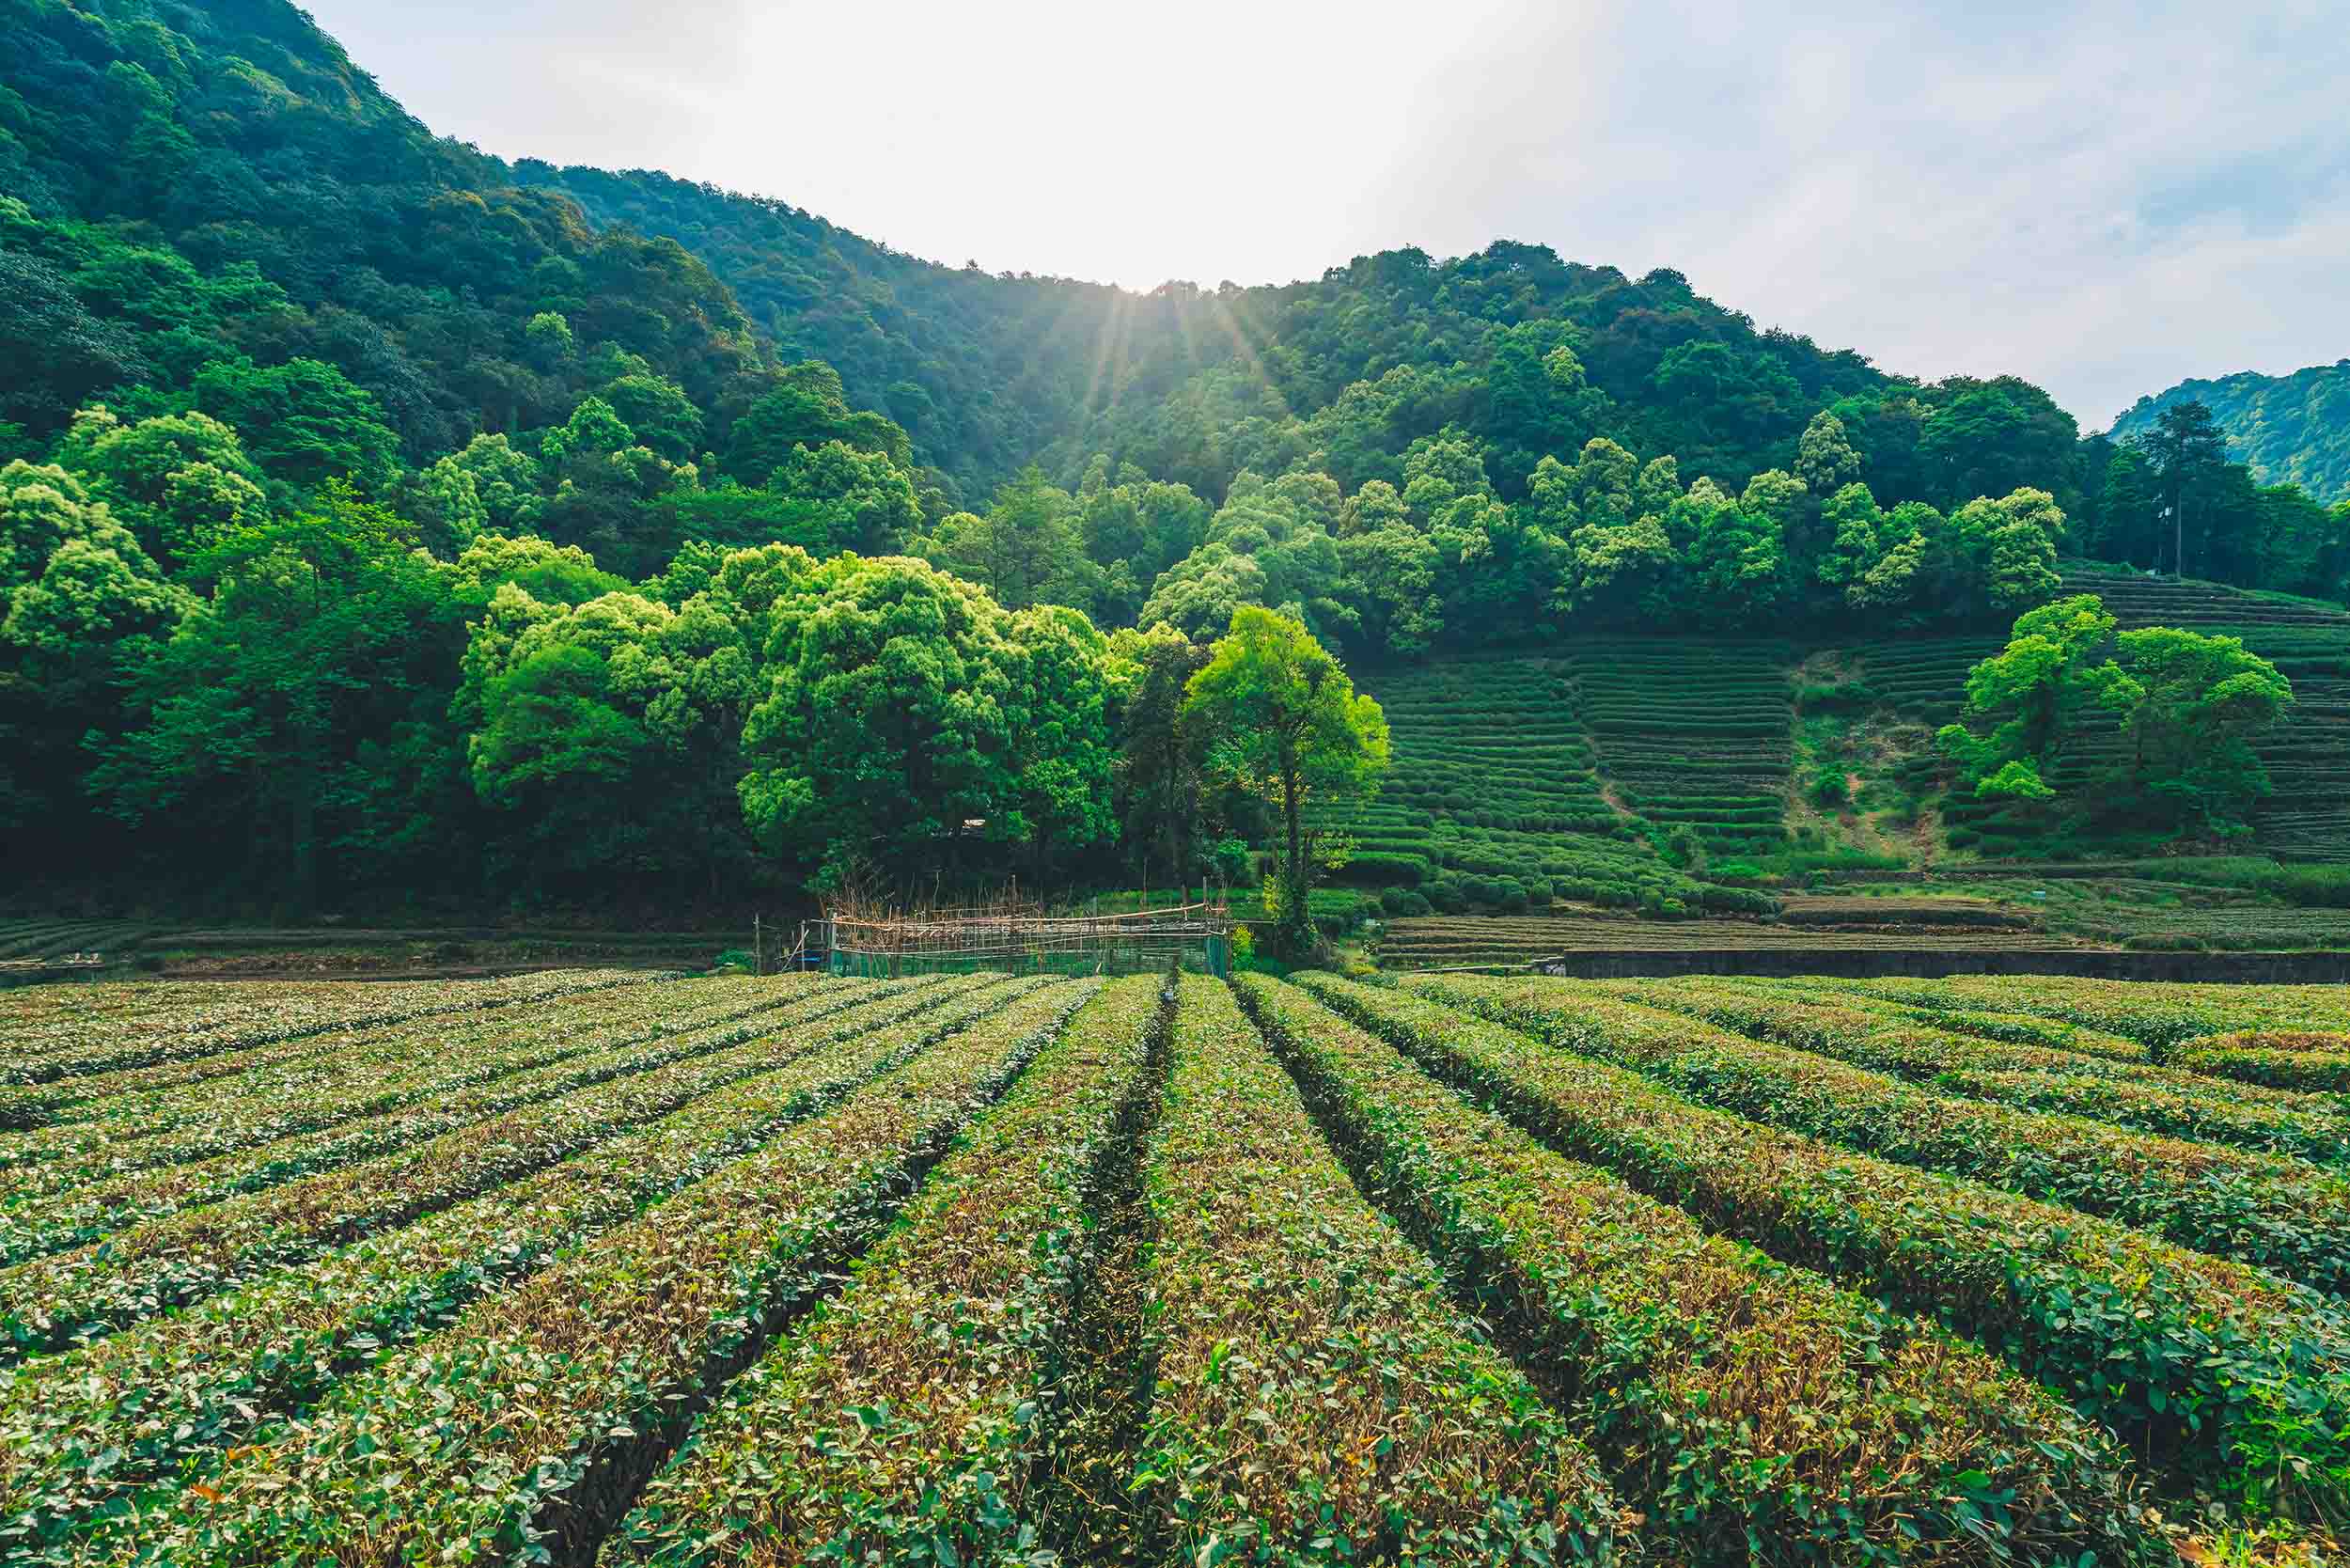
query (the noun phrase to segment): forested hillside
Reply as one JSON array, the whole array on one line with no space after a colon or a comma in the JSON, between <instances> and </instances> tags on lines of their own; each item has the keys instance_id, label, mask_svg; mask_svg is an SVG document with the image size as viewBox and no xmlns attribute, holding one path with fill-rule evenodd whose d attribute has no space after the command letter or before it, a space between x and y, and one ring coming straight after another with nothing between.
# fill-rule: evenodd
<instances>
[{"instance_id":1,"label":"forested hillside","mask_svg":"<svg viewBox=\"0 0 2350 1568\"><path fill-rule=\"evenodd\" d=\"M1286 286L1114 288L940 265L891 252L795 209L652 175L507 163L433 136L285 0L0 0L0 831L24 865L237 898L715 896L746 877L794 887L868 874L1098 883L1234 866L1271 828L1265 776L1238 778L1183 696L1242 611L1276 610L1315 645L1364 667L1625 632L1844 639L2001 628L2057 591L2060 551L2337 596L2350 573L2350 505L2328 513L2293 486L2258 488L2184 412L2145 444L2087 440L2043 390L2013 378L1919 383L1724 309L1668 269L1637 278L1510 241L1452 259L1391 250ZM1687 879L1636 835L1623 884Z\"/></svg>"},{"instance_id":2,"label":"forested hillside","mask_svg":"<svg viewBox=\"0 0 2350 1568\"><path fill-rule=\"evenodd\" d=\"M2193 400L2209 407L2233 458L2248 464L2262 484L2296 483L2323 503L2350 500L2350 358L2326 366L2313 366L2280 377L2243 371L2214 380L2189 380L2140 400L2117 420L2111 433L2116 440L2143 437L2154 431L2161 411Z\"/></svg>"}]
</instances>

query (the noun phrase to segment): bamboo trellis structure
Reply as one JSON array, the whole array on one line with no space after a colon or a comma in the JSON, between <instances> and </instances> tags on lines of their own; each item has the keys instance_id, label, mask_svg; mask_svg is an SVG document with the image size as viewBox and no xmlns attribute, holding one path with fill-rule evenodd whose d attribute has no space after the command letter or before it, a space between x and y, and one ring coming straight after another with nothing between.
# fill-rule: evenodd
<instances>
[{"instance_id":1,"label":"bamboo trellis structure","mask_svg":"<svg viewBox=\"0 0 2350 1568\"><path fill-rule=\"evenodd\" d=\"M832 973L885 977L986 969L1022 973L1124 974L1183 967L1219 976L1230 972L1231 921L1225 904L1202 901L1114 915L1047 914L1040 906L1009 902L994 906L886 912L844 904L802 926L801 948L811 958L821 953Z\"/></svg>"}]
</instances>

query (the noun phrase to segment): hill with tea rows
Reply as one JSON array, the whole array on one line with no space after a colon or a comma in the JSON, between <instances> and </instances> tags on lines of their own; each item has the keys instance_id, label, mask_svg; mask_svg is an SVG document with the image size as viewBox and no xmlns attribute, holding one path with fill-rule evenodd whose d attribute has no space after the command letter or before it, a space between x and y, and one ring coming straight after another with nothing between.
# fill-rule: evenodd
<instances>
[{"instance_id":1,"label":"hill with tea rows","mask_svg":"<svg viewBox=\"0 0 2350 1568\"><path fill-rule=\"evenodd\" d=\"M1392 733L1393 770L1375 801L1319 812L1316 825L1353 840L1346 880L1389 890L1388 914L1543 907L1553 899L1667 915L1768 909L1767 898L1701 877L1708 862L1782 849L1790 714L1786 648L1778 644L1619 639L1571 645L1555 653L1441 661L1419 669L1367 673L1362 683L1381 701Z\"/></svg>"},{"instance_id":2,"label":"hill with tea rows","mask_svg":"<svg viewBox=\"0 0 2350 1568\"><path fill-rule=\"evenodd\" d=\"M1750 916L1776 904L1751 889L1759 873L1821 866L1943 866L2047 854L2007 806L1945 794L1932 733L1959 715L1969 669L2002 648L1999 636L1977 634L1812 646L1734 638L1574 638L1543 651L1434 661L1415 668L1365 670L1360 682L1382 702L1391 726L1394 767L1377 800L1318 811L1316 824L1353 845L1340 880L1373 891L1385 916L1415 922L1409 945L1390 936L1382 950L1446 949L1430 916L1543 914L1550 902L1655 917ZM2258 808L2251 848L2291 859L2350 860L2350 611L2315 602L2075 567L2064 591L2100 594L2124 627L2161 624L2242 637L2293 681L2296 701L2258 749L2275 790ZM1638 932L1569 922L1521 926L1522 941L1461 928L1482 954L1641 944ZM2065 781L2077 790L2123 757L2120 734L2087 726L2071 739ZM2293 914L2245 912L2236 924L2290 938ZM1887 915L1861 909L1849 925L1864 946ZM1660 947L1705 939L1697 931L1652 934ZM1991 920L1980 939L2013 945Z\"/></svg>"}]
</instances>

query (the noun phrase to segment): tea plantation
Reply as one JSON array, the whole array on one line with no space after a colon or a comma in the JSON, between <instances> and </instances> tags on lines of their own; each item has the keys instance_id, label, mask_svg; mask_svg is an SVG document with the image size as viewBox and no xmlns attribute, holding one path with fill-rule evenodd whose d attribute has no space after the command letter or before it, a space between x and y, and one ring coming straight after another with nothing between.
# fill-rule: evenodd
<instances>
[{"instance_id":1,"label":"tea plantation","mask_svg":"<svg viewBox=\"0 0 2350 1568\"><path fill-rule=\"evenodd\" d=\"M1890 638L1825 651L1759 639L1580 639L1542 653L1456 659L1404 669L1362 671L1360 683L1383 703L1393 729L1394 766L1378 801L1319 813L1318 825L1350 835L1356 852L1341 880L1381 893L1388 915L1541 910L1550 899L1670 916L1754 913L1750 873L1759 862L1778 870L1807 847L1791 834L1790 809L1817 780L1798 771L1796 741L1804 717L1825 713L1884 743L1873 764L1909 809L1938 808L1948 849L1997 857L2029 852L2030 833L2001 805L1940 797L1931 732L1959 716L1968 669L2003 646L1996 635ZM2350 859L2350 611L2195 582L2154 582L2107 571L2076 571L2065 589L2103 594L2125 626L2171 623L2241 635L2294 681L2295 704L2260 750L2275 786L2254 821L2256 849L2295 858ZM2092 725L2072 737L2063 779L2076 784L2124 745L2118 732ZM1810 684L1816 660L1840 673L1831 685Z\"/></svg>"},{"instance_id":2,"label":"tea plantation","mask_svg":"<svg viewBox=\"0 0 2350 1568\"><path fill-rule=\"evenodd\" d=\"M2340 1098L2350 1013L2329 991L2065 982L1594 982L1435 976L1378 987L1332 977L671 978L586 972L447 984L102 984L0 993L0 1542L19 1564L465 1563L592 1568L979 1563L1917 1565L2321 1563L2350 1512L2350 1122Z\"/></svg>"},{"instance_id":3,"label":"tea plantation","mask_svg":"<svg viewBox=\"0 0 2350 1568\"><path fill-rule=\"evenodd\" d=\"M1355 852L1341 876L1361 886L1391 890L1384 901L1389 915L1543 908L1555 899L1666 916L1767 911L1772 902L1749 889L1706 880L1701 869L1716 858L1780 848L1790 740L1786 647L1629 640L1574 644L1554 654L1456 660L1363 679L1384 706L1393 733L1394 766L1377 801L1321 814L1318 825L1351 836Z\"/></svg>"}]
</instances>

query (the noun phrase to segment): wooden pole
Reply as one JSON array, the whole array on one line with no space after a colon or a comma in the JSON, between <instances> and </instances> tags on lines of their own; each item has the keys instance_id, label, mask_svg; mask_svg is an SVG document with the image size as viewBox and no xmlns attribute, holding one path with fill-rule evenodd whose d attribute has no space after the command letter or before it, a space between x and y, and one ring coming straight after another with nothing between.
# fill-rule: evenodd
<instances>
[{"instance_id":1,"label":"wooden pole","mask_svg":"<svg viewBox=\"0 0 2350 1568\"><path fill-rule=\"evenodd\" d=\"M755 911L754 922L755 973L763 978L766 972L765 966L762 922L760 915Z\"/></svg>"}]
</instances>

